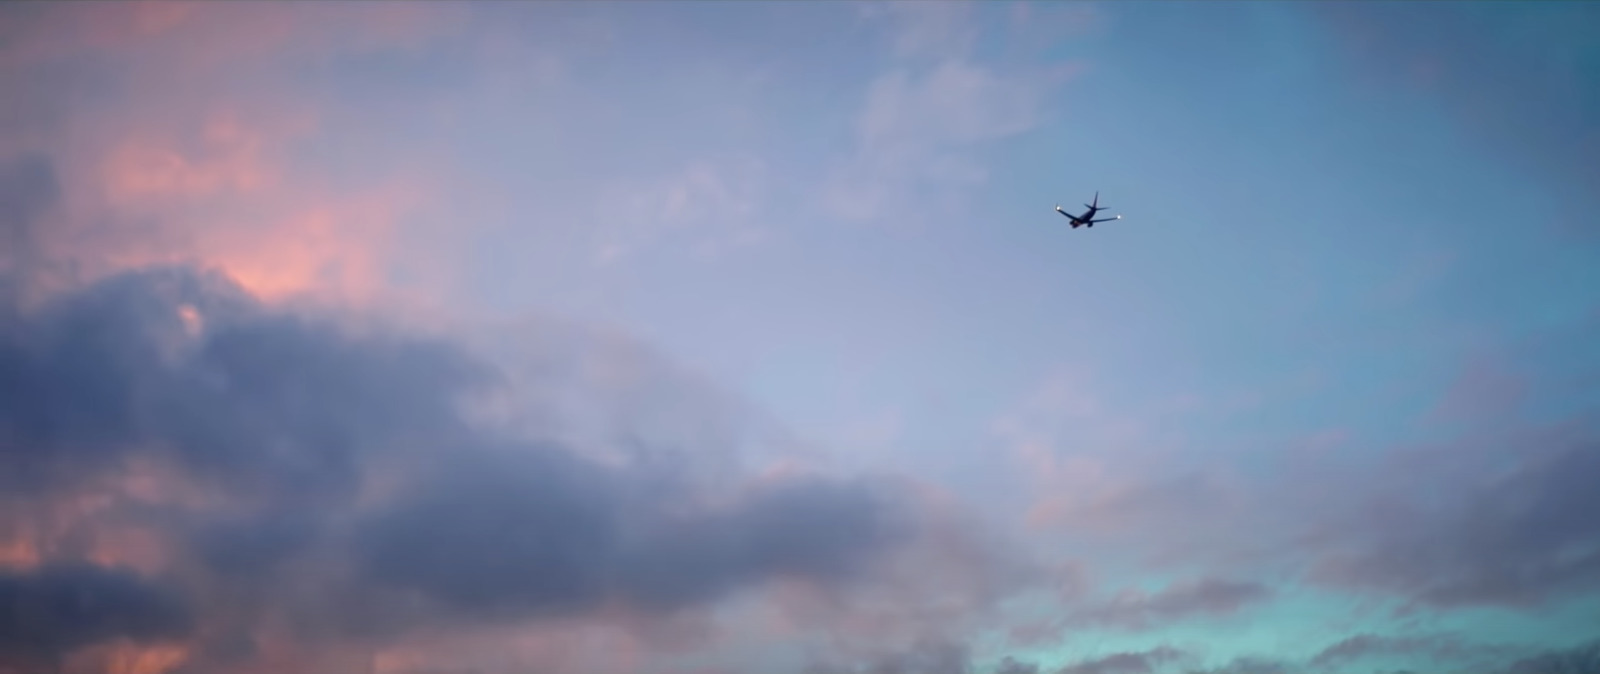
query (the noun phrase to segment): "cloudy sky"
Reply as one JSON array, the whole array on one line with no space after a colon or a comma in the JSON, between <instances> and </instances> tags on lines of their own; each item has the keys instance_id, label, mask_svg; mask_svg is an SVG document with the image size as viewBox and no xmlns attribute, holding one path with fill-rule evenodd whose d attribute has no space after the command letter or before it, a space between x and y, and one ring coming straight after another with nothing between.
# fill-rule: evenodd
<instances>
[{"instance_id":1,"label":"cloudy sky","mask_svg":"<svg viewBox=\"0 0 1600 674\"><path fill-rule=\"evenodd\" d=\"M1581 3L944 3L12 3L0 9L0 665L5 674L529 673L1292 674L1600 672L1600 55L1600 7ZM1123 221L1075 231L1051 207L1077 208L1097 193Z\"/></svg>"}]
</instances>

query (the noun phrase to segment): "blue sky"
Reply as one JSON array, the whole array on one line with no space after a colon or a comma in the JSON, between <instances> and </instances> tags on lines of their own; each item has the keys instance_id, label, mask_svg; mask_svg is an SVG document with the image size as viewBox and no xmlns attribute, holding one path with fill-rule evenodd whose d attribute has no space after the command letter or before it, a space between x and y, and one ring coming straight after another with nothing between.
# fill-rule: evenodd
<instances>
[{"instance_id":1,"label":"blue sky","mask_svg":"<svg viewBox=\"0 0 1600 674\"><path fill-rule=\"evenodd\" d=\"M105 467L26 434L34 408L0 414L21 442L5 461L64 461L85 483L59 493L12 489L18 514L1 560L18 583L68 560L131 568L190 604L196 625L159 639L86 644L71 655L82 671L105 671L116 647L146 658L117 672L249 671L266 663L332 666L365 658L376 671L539 666L541 671L997 671L1002 659L1071 674L1519 671L1600 637L1600 502L1576 475L1600 465L1600 12L1583 3L240 3L23 6L0 10L0 211L11 248L9 335L48 335L58 313L99 306L82 298L165 264L216 270L266 314L326 322L356 341L322 362L347 390L379 397L447 386L394 362L349 364L381 351L369 330L434 335L500 372L496 392L469 414L474 435L460 446L551 443L641 484L678 484L671 498L654 510L742 508L744 493L806 479L867 480L912 533L860 545L866 571L840 579L808 565L842 546L850 510L783 510L809 500L715 516L753 522L821 522L787 544L756 532L706 540L777 546L769 568L657 550L644 564L725 569L730 579L645 593L621 544L605 603L478 614L451 603L459 575L502 571L374 566L369 577L336 560L366 560L363 533L331 534L294 548L284 596L421 592L414 625L275 633L287 616L320 615L314 604L269 600L246 611L218 598L187 528L144 523L160 554L132 544L108 513L46 516L74 495L107 489L142 506L193 506L129 487L139 477L286 518L274 497L236 502L153 430L128 441L139 461ZM333 532L369 517L424 542L435 531L419 524L471 480L434 484L428 429L371 452L352 450L350 499L301 516ZM475 513L536 531L571 502L505 500ZM1096 193L1125 219L1074 231L1051 207L1074 210ZM217 633L255 638L253 655L211 660ZM238 358L310 358L310 351L271 350L280 332L244 348ZM73 549L46 522L72 521L102 542ZM546 587L532 576L506 571L499 592L516 598ZM608 488L534 481L519 493L609 494ZM481 559L522 555L473 537L422 546L485 546ZM331 397L336 419L391 408ZM618 487L616 507L667 497ZM474 519L456 528L496 539L515 538ZM62 379L61 406L93 393ZM671 612L651 603L661 596L695 596Z\"/></svg>"}]
</instances>

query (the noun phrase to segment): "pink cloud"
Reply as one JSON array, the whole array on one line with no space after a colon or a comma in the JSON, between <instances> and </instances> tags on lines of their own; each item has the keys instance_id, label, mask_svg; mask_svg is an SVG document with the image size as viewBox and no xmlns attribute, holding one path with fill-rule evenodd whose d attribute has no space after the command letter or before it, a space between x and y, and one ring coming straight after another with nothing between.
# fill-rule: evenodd
<instances>
[{"instance_id":1,"label":"pink cloud","mask_svg":"<svg viewBox=\"0 0 1600 674\"><path fill-rule=\"evenodd\" d=\"M413 306L442 306L456 263L445 243L461 243L463 237L432 241L423 255L399 224L438 202L438 189L448 178L435 164L392 165L345 184L294 159L296 149L327 143L326 105L281 72L284 64L376 49L418 49L464 28L470 10L460 5L420 3L301 4L128 2L56 5L19 17L20 36L0 54L0 66L14 73L91 56L119 64L103 76L116 80L97 105L70 104L73 82L28 81L27 97L51 113L49 129L3 137L8 149L46 156L63 189L57 211L33 228L37 256L74 269L78 280L39 280L40 287L57 287L128 268L157 263L194 262L222 269L262 297L369 304L395 301L402 293ZM389 279L401 270L414 278L403 290Z\"/></svg>"},{"instance_id":2,"label":"pink cloud","mask_svg":"<svg viewBox=\"0 0 1600 674\"><path fill-rule=\"evenodd\" d=\"M214 76L222 70L259 65L292 47L303 56L343 49L370 49L378 47L413 47L463 28L468 10L442 3L403 3L288 5L254 2L218 4L137 0L129 2L57 5L24 19L27 27L2 55L4 65L21 66L88 52L109 52L138 61L159 61L178 70L164 73L145 72L146 77Z\"/></svg>"},{"instance_id":3,"label":"pink cloud","mask_svg":"<svg viewBox=\"0 0 1600 674\"><path fill-rule=\"evenodd\" d=\"M246 126L233 114L221 112L206 118L194 140L134 136L118 142L105 154L102 165L105 196L112 207L126 206L154 199L178 200L210 197L219 195L242 196L281 186L283 170L276 159L266 156L266 149L302 137L311 131L309 120L270 130ZM185 152L180 145L199 145L193 151Z\"/></svg>"},{"instance_id":4,"label":"pink cloud","mask_svg":"<svg viewBox=\"0 0 1600 674\"><path fill-rule=\"evenodd\" d=\"M1433 422L1479 422L1488 418L1507 420L1517 417L1527 397L1530 383L1526 377L1518 373L1507 359L1489 354L1479 354L1469 358L1434 407L1426 413L1425 420Z\"/></svg>"}]
</instances>

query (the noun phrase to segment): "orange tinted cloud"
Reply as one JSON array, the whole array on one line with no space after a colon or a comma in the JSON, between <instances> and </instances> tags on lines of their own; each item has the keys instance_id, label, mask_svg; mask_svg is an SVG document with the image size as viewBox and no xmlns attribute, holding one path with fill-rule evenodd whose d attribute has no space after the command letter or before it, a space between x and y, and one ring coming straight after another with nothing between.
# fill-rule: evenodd
<instances>
[{"instance_id":1,"label":"orange tinted cloud","mask_svg":"<svg viewBox=\"0 0 1600 674\"><path fill-rule=\"evenodd\" d=\"M128 460L124 472L73 493L61 494L47 500L11 507L0 522L0 568L27 571L55 558L79 557L103 566L130 568L145 574L166 571L172 563L172 543L159 530L116 520L130 505L157 506L179 505L197 509L215 508L220 501L203 496L190 484L144 460Z\"/></svg>"},{"instance_id":2,"label":"orange tinted cloud","mask_svg":"<svg viewBox=\"0 0 1600 674\"><path fill-rule=\"evenodd\" d=\"M263 299L274 300L307 293L328 293L345 300L371 300L386 288L387 263L398 217L415 202L417 193L400 185L335 199L325 203L308 203L288 218L275 221L265 228L216 229L200 233L199 255L227 272L247 289Z\"/></svg>"},{"instance_id":3,"label":"orange tinted cloud","mask_svg":"<svg viewBox=\"0 0 1600 674\"><path fill-rule=\"evenodd\" d=\"M11 540L0 541L0 569L28 569L36 567L41 561L38 549L32 542L25 527L11 527L15 529L24 529L20 531L13 531Z\"/></svg>"},{"instance_id":4,"label":"orange tinted cloud","mask_svg":"<svg viewBox=\"0 0 1600 674\"><path fill-rule=\"evenodd\" d=\"M400 221L425 201L427 168L404 176L394 167L358 175L330 176L326 165L296 162L294 151L317 144L323 104L284 75L286 63L324 59L361 50L417 47L463 26L465 8L419 3L295 4L130 2L51 6L9 17L9 30L0 27L0 67L19 72L52 62L65 63L91 54L116 60L115 85L102 105L60 103L44 107L60 117L58 132L0 139L1 144L48 155L64 189L60 218L38 228L38 257L71 263L75 279L37 279L36 285L66 287L109 273L149 264L193 263L220 268L266 300L306 297L344 302L368 302L389 294ZM435 248L405 271L425 274L443 271ZM47 87L34 93L46 100L62 93ZM430 277L418 285L436 290Z\"/></svg>"},{"instance_id":5,"label":"orange tinted cloud","mask_svg":"<svg viewBox=\"0 0 1600 674\"><path fill-rule=\"evenodd\" d=\"M141 645L124 640L84 649L70 656L61 669L62 674L159 674L165 674L173 671L189 659L189 650L184 646L175 644Z\"/></svg>"}]
</instances>

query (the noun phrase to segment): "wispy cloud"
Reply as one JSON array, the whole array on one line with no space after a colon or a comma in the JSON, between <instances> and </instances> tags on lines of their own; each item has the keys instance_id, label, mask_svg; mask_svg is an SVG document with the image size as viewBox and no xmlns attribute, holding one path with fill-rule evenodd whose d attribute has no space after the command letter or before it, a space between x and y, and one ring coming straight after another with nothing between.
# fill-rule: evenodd
<instances>
[{"instance_id":1,"label":"wispy cloud","mask_svg":"<svg viewBox=\"0 0 1600 674\"><path fill-rule=\"evenodd\" d=\"M1047 68L1005 69L978 61L971 52L980 36L971 20L972 4L953 2L875 4L877 17L889 22L896 59L869 83L855 127L855 151L832 177L827 191L829 204L837 215L856 220L873 220L894 212L911 211L934 196L983 183L988 175L978 154L985 143L1021 134L1037 126L1047 114L1050 93L1076 73L1077 66L1066 64Z\"/></svg>"},{"instance_id":2,"label":"wispy cloud","mask_svg":"<svg viewBox=\"0 0 1600 674\"><path fill-rule=\"evenodd\" d=\"M620 186L604 198L597 218L598 258L601 263L612 263L650 251L658 254L670 250L680 250L696 257L715 256L760 243L770 230L761 225L763 218L771 217L761 209L767 189L766 167L758 158L746 157L725 161L695 161L675 174L658 179Z\"/></svg>"}]
</instances>

